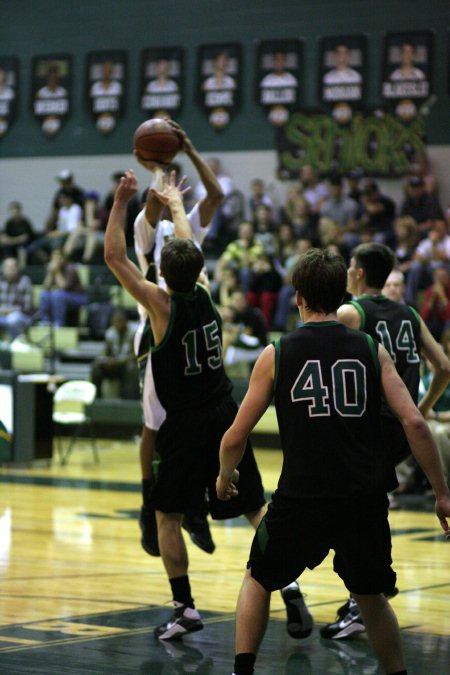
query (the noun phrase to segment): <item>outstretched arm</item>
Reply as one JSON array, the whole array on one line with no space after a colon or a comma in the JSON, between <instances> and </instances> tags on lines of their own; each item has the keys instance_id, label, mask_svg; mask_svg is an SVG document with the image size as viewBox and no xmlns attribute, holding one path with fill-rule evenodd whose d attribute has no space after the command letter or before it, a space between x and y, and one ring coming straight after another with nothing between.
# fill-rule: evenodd
<instances>
[{"instance_id":1,"label":"outstretched arm","mask_svg":"<svg viewBox=\"0 0 450 675\"><path fill-rule=\"evenodd\" d=\"M192 233L191 226L187 218L183 202L183 195L192 188L188 187L184 188L187 179L185 175L176 186L176 172L172 170L169 183L164 175L162 179L162 189L159 191L154 188L150 189L154 196L164 205L170 209L174 224L175 238L192 239Z\"/></svg>"},{"instance_id":2,"label":"outstretched arm","mask_svg":"<svg viewBox=\"0 0 450 675\"><path fill-rule=\"evenodd\" d=\"M416 407L405 385L398 374L391 358L385 348L380 345L378 350L381 367L381 379L383 392L390 407L401 423L407 437L411 450L430 482L436 498L436 513L443 529L450 538L450 531L446 518L450 516L450 499L449 490L444 477L438 452L427 423Z\"/></svg>"},{"instance_id":3,"label":"outstretched arm","mask_svg":"<svg viewBox=\"0 0 450 675\"><path fill-rule=\"evenodd\" d=\"M104 251L105 262L126 290L142 305L152 314L156 315L160 314L164 315L169 313L169 296L156 285L146 281L142 273L127 256L125 230L127 202L136 194L138 186L134 171L129 170L121 180L115 194L113 206L109 218L105 234Z\"/></svg>"},{"instance_id":4,"label":"outstretched arm","mask_svg":"<svg viewBox=\"0 0 450 675\"><path fill-rule=\"evenodd\" d=\"M450 380L450 362L448 358L445 354L441 345L435 341L429 330L421 318L420 324L421 328L422 352L433 366L434 374L429 387L418 406L423 415L426 417L434 404L440 397L445 390Z\"/></svg>"},{"instance_id":5,"label":"outstretched arm","mask_svg":"<svg viewBox=\"0 0 450 675\"><path fill-rule=\"evenodd\" d=\"M260 356L255 365L250 379L249 388L235 419L232 425L223 436L220 449L220 471L216 484L218 498L222 500L228 500L237 493L233 481L233 475L244 454L248 436L271 402L273 395L275 364L275 350L273 345L269 345Z\"/></svg>"},{"instance_id":6,"label":"outstretched arm","mask_svg":"<svg viewBox=\"0 0 450 675\"><path fill-rule=\"evenodd\" d=\"M176 130L182 139L182 149L190 159L197 171L200 179L204 186L206 191L206 195L201 201L199 205L200 223L203 228L209 225L213 216L215 211L223 200L224 195L220 185L214 173L208 165L198 153L190 139L182 127L172 120L168 121Z\"/></svg>"}]
</instances>

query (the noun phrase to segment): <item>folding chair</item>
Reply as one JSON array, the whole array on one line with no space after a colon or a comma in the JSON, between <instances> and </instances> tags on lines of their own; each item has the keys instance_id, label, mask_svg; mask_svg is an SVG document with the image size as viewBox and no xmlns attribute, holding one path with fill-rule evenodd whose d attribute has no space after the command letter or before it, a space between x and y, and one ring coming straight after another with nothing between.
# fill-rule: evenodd
<instances>
[{"instance_id":1,"label":"folding chair","mask_svg":"<svg viewBox=\"0 0 450 675\"><path fill-rule=\"evenodd\" d=\"M69 444L65 452L63 450L63 445L60 433L57 447L61 465L66 464L68 458L82 430L87 426L89 427L90 439L95 462L99 463L99 457L93 432L93 426L92 421L85 411L85 406L92 404L96 396L96 387L93 383L82 380L72 380L64 383L57 389L54 396L53 419L57 431L58 425L63 426L71 426L75 428Z\"/></svg>"}]
</instances>

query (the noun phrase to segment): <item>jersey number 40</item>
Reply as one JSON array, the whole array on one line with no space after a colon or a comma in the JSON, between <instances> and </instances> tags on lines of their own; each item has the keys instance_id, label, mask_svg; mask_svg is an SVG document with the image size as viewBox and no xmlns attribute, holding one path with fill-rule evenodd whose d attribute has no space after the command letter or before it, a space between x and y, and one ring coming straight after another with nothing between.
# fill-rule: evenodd
<instances>
[{"instance_id":1,"label":"jersey number 40","mask_svg":"<svg viewBox=\"0 0 450 675\"><path fill-rule=\"evenodd\" d=\"M329 387L324 384L322 372L322 363L317 360L308 360L304 365L291 389L291 401L295 403L309 401L308 412L310 417L331 416L331 405L341 417L360 417L365 413L367 400L366 369L363 363L355 359L343 359L335 362L331 368L332 396L330 397Z\"/></svg>"}]
</instances>

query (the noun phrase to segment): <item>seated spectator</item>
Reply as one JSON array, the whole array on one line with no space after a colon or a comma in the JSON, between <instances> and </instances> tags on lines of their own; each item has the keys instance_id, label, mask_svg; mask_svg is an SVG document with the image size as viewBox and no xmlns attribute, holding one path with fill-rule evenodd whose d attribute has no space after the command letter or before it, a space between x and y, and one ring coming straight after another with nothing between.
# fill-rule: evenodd
<instances>
[{"instance_id":1,"label":"seated spectator","mask_svg":"<svg viewBox=\"0 0 450 675\"><path fill-rule=\"evenodd\" d=\"M67 258L71 255L79 238L83 233L83 210L81 206L74 201L74 197L72 191L63 189L59 191L59 207L56 223L56 229L48 230L45 234L34 241L27 249L29 255L41 262L47 260L52 251L59 249L63 249Z\"/></svg>"},{"instance_id":2,"label":"seated spectator","mask_svg":"<svg viewBox=\"0 0 450 675\"><path fill-rule=\"evenodd\" d=\"M120 399L139 399L138 371L134 353L133 343L135 330L129 326L127 316L124 310L115 309L111 318L111 325L107 330L105 336L105 344L103 354L95 360L92 366L91 378L97 389L97 395L102 398L102 387L104 380L118 380Z\"/></svg>"},{"instance_id":3,"label":"seated spectator","mask_svg":"<svg viewBox=\"0 0 450 675\"><path fill-rule=\"evenodd\" d=\"M255 229L255 239L261 242L265 253L272 256L276 253L276 239L274 234L275 224L272 218L272 209L263 204L257 207L253 222Z\"/></svg>"},{"instance_id":4,"label":"seated spectator","mask_svg":"<svg viewBox=\"0 0 450 675\"><path fill-rule=\"evenodd\" d=\"M345 244L344 237L344 233L342 228L335 223L332 219L323 217L320 219L318 228L320 247L327 248L333 245L337 247L341 252L341 254L348 263L349 257L350 247Z\"/></svg>"},{"instance_id":5,"label":"seated spectator","mask_svg":"<svg viewBox=\"0 0 450 675\"><path fill-rule=\"evenodd\" d=\"M268 329L272 326L273 317L279 292L282 285L282 280L280 275L275 268L272 256L263 253L251 266L252 275L246 295L248 301L251 306L260 309L264 317Z\"/></svg>"},{"instance_id":6,"label":"seated spectator","mask_svg":"<svg viewBox=\"0 0 450 675\"><path fill-rule=\"evenodd\" d=\"M296 184L292 185L287 188L285 202L281 209L281 220L283 221L290 222L292 218L295 203L298 198L303 198L301 186Z\"/></svg>"},{"instance_id":7,"label":"seated spectator","mask_svg":"<svg viewBox=\"0 0 450 675\"><path fill-rule=\"evenodd\" d=\"M395 239L393 228L393 223L395 216L395 204L393 200L380 192L378 185L376 181L370 180L365 183L362 198L362 202L363 212L360 221L361 226L366 226L373 229L375 233L375 242L382 243L392 247Z\"/></svg>"},{"instance_id":8,"label":"seated spectator","mask_svg":"<svg viewBox=\"0 0 450 675\"><path fill-rule=\"evenodd\" d=\"M442 209L436 197L426 191L425 183L424 179L420 176L413 175L408 178L406 190L406 197L401 207L400 215L412 217L418 225L419 237L424 238L431 228L434 220L444 218Z\"/></svg>"},{"instance_id":9,"label":"seated spectator","mask_svg":"<svg viewBox=\"0 0 450 675\"><path fill-rule=\"evenodd\" d=\"M219 306L224 307L230 307L232 295L236 290L240 290L239 281L239 275L237 270L232 267L227 266L222 271L220 284L216 285L217 290L214 294L214 299Z\"/></svg>"},{"instance_id":10,"label":"seated spectator","mask_svg":"<svg viewBox=\"0 0 450 675\"><path fill-rule=\"evenodd\" d=\"M413 175L421 177L424 182L426 193L433 195L437 200L439 197L439 188L437 179L433 171L428 154L425 148L416 151L411 161L409 169L409 176Z\"/></svg>"},{"instance_id":11,"label":"seated spectator","mask_svg":"<svg viewBox=\"0 0 450 675\"><path fill-rule=\"evenodd\" d=\"M255 179L251 181L250 188L251 193L248 201L250 212L250 217L252 221L255 219L258 206L266 206L273 211L273 202L267 194L264 182L262 179Z\"/></svg>"},{"instance_id":12,"label":"seated spectator","mask_svg":"<svg viewBox=\"0 0 450 675\"><path fill-rule=\"evenodd\" d=\"M311 240L305 239L301 239L296 241L296 252L285 261L283 272L284 270L283 284L279 291L275 313L273 319L273 326L275 330L284 331L287 329L288 318L290 313L294 311L294 316L297 316L298 311L295 299L295 292L292 285L292 274L300 256L313 246Z\"/></svg>"},{"instance_id":13,"label":"seated spectator","mask_svg":"<svg viewBox=\"0 0 450 675\"><path fill-rule=\"evenodd\" d=\"M404 303L405 279L403 273L398 269L394 269L389 275L382 290L382 294L386 297L393 301L397 302Z\"/></svg>"},{"instance_id":14,"label":"seated spectator","mask_svg":"<svg viewBox=\"0 0 450 675\"><path fill-rule=\"evenodd\" d=\"M316 242L317 238L317 215L311 213L311 208L309 203L303 196L299 196L292 202L291 215L288 222L294 229L296 238L305 238L310 239Z\"/></svg>"},{"instance_id":15,"label":"seated spectator","mask_svg":"<svg viewBox=\"0 0 450 675\"><path fill-rule=\"evenodd\" d=\"M0 330L7 332L11 340L22 334L31 323L32 301L32 284L30 278L21 274L19 268L16 258L8 258L3 261L2 268L2 273L0 279Z\"/></svg>"},{"instance_id":16,"label":"seated spectator","mask_svg":"<svg viewBox=\"0 0 450 675\"><path fill-rule=\"evenodd\" d=\"M74 173L66 168L58 173L55 179L59 182L60 186L54 195L50 212L46 226L46 231L53 231L56 227L59 210L61 206L60 200L60 196L62 192L70 193L72 197L73 202L82 207L84 202L84 190L74 183Z\"/></svg>"},{"instance_id":17,"label":"seated spectator","mask_svg":"<svg viewBox=\"0 0 450 675\"><path fill-rule=\"evenodd\" d=\"M431 229L427 237L420 242L413 257L413 261L407 276L405 297L408 304L415 305L417 301L417 292L419 288L425 288L431 283L433 271L436 267L442 267L443 263L447 268L450 263L450 238L446 221L440 219L433 221Z\"/></svg>"},{"instance_id":18,"label":"seated spectator","mask_svg":"<svg viewBox=\"0 0 450 675\"><path fill-rule=\"evenodd\" d=\"M360 183L362 179L364 174L362 169L356 168L349 171L346 176L347 182L347 196L352 199L360 205L360 212L362 212L362 207L361 203L363 192L360 186Z\"/></svg>"},{"instance_id":19,"label":"seated spectator","mask_svg":"<svg viewBox=\"0 0 450 675\"><path fill-rule=\"evenodd\" d=\"M205 240L206 248L216 246L218 241L224 234L223 230L226 228L228 217L231 216L230 210L232 207L231 202L227 199L231 194L235 192L235 186L233 181L230 176L226 175L221 162L218 158L211 157L206 160L206 164L213 173L219 183L223 196L223 201L216 210L212 219L210 229ZM203 181L199 181L194 190L195 200L200 201L206 196L206 189Z\"/></svg>"},{"instance_id":20,"label":"seated spectator","mask_svg":"<svg viewBox=\"0 0 450 675\"><path fill-rule=\"evenodd\" d=\"M245 294L241 291L236 291L232 294L230 307L224 314L225 320L229 325L225 327L228 334L226 339L227 345L227 350L232 346L237 348L241 348L246 351L254 349L259 350L267 345L267 332L266 323L262 314L259 309L250 306L247 301ZM253 362L257 357L254 353L248 358L232 350L225 365L231 365L239 361L249 361ZM250 340L242 339L244 335L254 339Z\"/></svg>"},{"instance_id":21,"label":"seated spectator","mask_svg":"<svg viewBox=\"0 0 450 675\"><path fill-rule=\"evenodd\" d=\"M280 224L276 233L276 253L277 259L281 266L284 266L286 260L296 252L296 239L294 229L292 225L287 223Z\"/></svg>"},{"instance_id":22,"label":"seated spectator","mask_svg":"<svg viewBox=\"0 0 450 675\"><path fill-rule=\"evenodd\" d=\"M394 230L396 242L393 248L396 255L398 263L397 267L406 277L412 264L413 257L417 246L418 239L417 228L417 224L414 219L409 216L401 216L394 221Z\"/></svg>"},{"instance_id":23,"label":"seated spectator","mask_svg":"<svg viewBox=\"0 0 450 675\"><path fill-rule=\"evenodd\" d=\"M302 194L307 201L310 207L310 213L316 216L318 216L325 201L328 197L329 192L326 184L320 181L314 168L310 165L304 165L300 171L300 181L302 188Z\"/></svg>"},{"instance_id":24,"label":"seated spectator","mask_svg":"<svg viewBox=\"0 0 450 675\"><path fill-rule=\"evenodd\" d=\"M235 323L235 311L230 307L222 307L218 307L222 318L223 344L222 350L225 368L243 363L248 364L253 364L264 349L263 345L260 338L252 334L252 329L241 323Z\"/></svg>"},{"instance_id":25,"label":"seated spectator","mask_svg":"<svg viewBox=\"0 0 450 675\"><path fill-rule=\"evenodd\" d=\"M334 175L329 178L328 183L329 196L323 203L320 210L321 217L325 217L330 219L335 223L342 228L344 242L351 248L355 247L360 241L357 224L358 204L352 199L344 195L343 190L342 178L338 175Z\"/></svg>"},{"instance_id":26,"label":"seated spectator","mask_svg":"<svg viewBox=\"0 0 450 675\"><path fill-rule=\"evenodd\" d=\"M68 313L73 310L77 310L88 302L88 297L81 284L78 273L74 265L68 262L61 250L55 249L52 253L47 269L47 273L44 279L39 308L39 316L42 322L50 322L57 326L65 326Z\"/></svg>"},{"instance_id":27,"label":"seated spectator","mask_svg":"<svg viewBox=\"0 0 450 675\"><path fill-rule=\"evenodd\" d=\"M251 276L251 272L250 267L264 252L262 243L256 239L255 234L254 227L252 223L244 221L239 226L237 239L229 243L220 257L217 264L215 272L215 280L220 284L222 271L225 266L232 266L238 271L240 282L244 290L248 290L248 286Z\"/></svg>"},{"instance_id":28,"label":"seated spectator","mask_svg":"<svg viewBox=\"0 0 450 675\"><path fill-rule=\"evenodd\" d=\"M9 204L9 217L5 224L3 232L0 235L0 241L2 258L9 257L16 257L21 268L26 265L26 247L34 240L36 236L31 223L23 214L21 203L14 201Z\"/></svg>"},{"instance_id":29,"label":"seated spectator","mask_svg":"<svg viewBox=\"0 0 450 675\"><path fill-rule=\"evenodd\" d=\"M450 327L450 277L448 267L444 265L440 267L436 267L433 272L433 284L426 289L423 303L420 312L421 316L435 339L439 341L444 331Z\"/></svg>"},{"instance_id":30,"label":"seated spectator","mask_svg":"<svg viewBox=\"0 0 450 675\"><path fill-rule=\"evenodd\" d=\"M84 241L83 253L81 259L83 263L88 264L92 262L96 252L101 248L103 251L104 233L104 229L102 221L102 212L99 203L98 193L94 192L87 192L84 198L84 221L85 225L83 229Z\"/></svg>"}]
</instances>

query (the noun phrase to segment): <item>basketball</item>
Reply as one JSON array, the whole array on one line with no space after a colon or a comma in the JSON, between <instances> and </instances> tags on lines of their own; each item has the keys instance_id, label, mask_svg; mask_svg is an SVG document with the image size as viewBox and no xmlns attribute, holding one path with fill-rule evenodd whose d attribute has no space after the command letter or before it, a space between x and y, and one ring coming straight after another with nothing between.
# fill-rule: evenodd
<instances>
[{"instance_id":1,"label":"basketball","mask_svg":"<svg viewBox=\"0 0 450 675\"><path fill-rule=\"evenodd\" d=\"M134 136L134 147L142 159L156 162L162 164L169 164L181 148L182 143L180 137L168 121L162 118L155 118L142 123L136 130Z\"/></svg>"}]
</instances>

